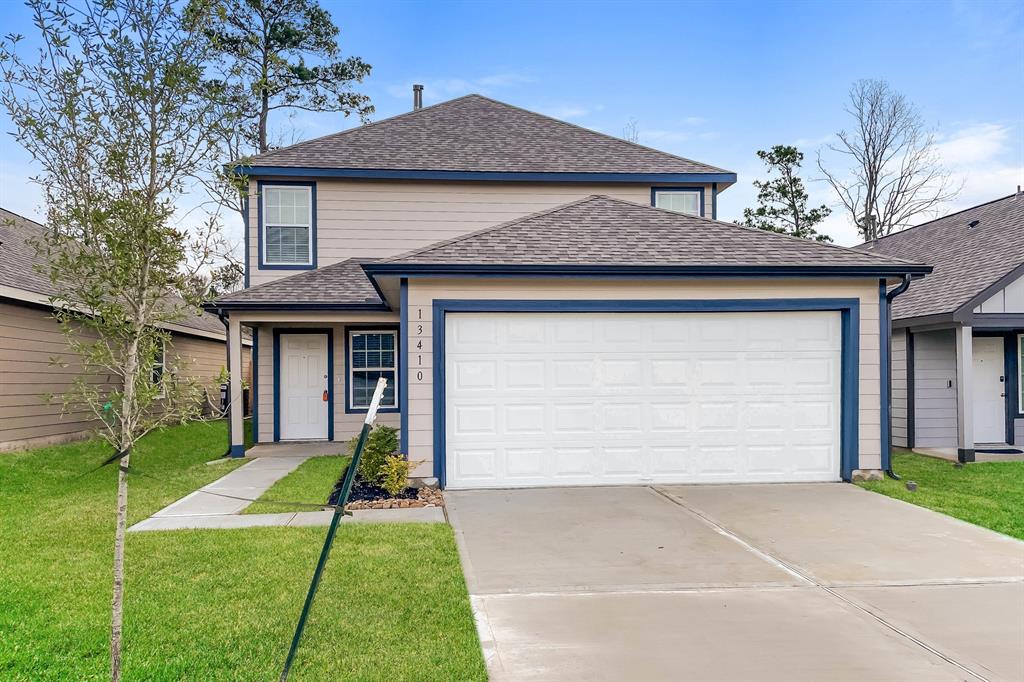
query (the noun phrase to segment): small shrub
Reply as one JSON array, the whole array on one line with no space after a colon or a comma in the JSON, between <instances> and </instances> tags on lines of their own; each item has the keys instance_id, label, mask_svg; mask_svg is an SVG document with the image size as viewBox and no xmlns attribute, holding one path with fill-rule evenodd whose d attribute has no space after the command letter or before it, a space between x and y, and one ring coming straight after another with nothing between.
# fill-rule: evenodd
<instances>
[{"instance_id":1,"label":"small shrub","mask_svg":"<svg viewBox=\"0 0 1024 682\"><path fill-rule=\"evenodd\" d=\"M379 485L387 457L396 453L399 448L398 430L394 428L381 424L374 427L369 434L360 459L358 473L367 481ZM359 437L355 437L349 441L349 454L353 456Z\"/></svg>"},{"instance_id":2,"label":"small shrub","mask_svg":"<svg viewBox=\"0 0 1024 682\"><path fill-rule=\"evenodd\" d=\"M408 485L408 478L411 470L421 462L412 462L399 455L389 455L385 460L379 485L392 497L398 496Z\"/></svg>"}]
</instances>

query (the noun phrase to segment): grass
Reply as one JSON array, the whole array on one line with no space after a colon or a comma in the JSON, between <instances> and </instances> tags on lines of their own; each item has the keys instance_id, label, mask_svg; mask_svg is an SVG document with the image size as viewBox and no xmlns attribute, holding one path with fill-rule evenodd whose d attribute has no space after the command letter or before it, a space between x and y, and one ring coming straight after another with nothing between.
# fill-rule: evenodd
<instances>
[{"instance_id":1,"label":"grass","mask_svg":"<svg viewBox=\"0 0 1024 682\"><path fill-rule=\"evenodd\" d=\"M1021 505L1024 500L1024 462L1012 462L972 463L958 469L951 461L921 455L894 448L893 467L903 480L899 481L888 479L876 482L865 482L858 484L867 489L919 505L1024 540L1024 515ZM919 490L912 492L906 489L906 481L916 481Z\"/></svg>"},{"instance_id":2,"label":"grass","mask_svg":"<svg viewBox=\"0 0 1024 682\"><path fill-rule=\"evenodd\" d=\"M317 456L307 460L289 474L278 481L260 496L258 500L243 510L244 514L313 511L314 509L297 505L293 502L300 502L310 504L326 504L335 484L347 467L350 457L346 456Z\"/></svg>"},{"instance_id":3,"label":"grass","mask_svg":"<svg viewBox=\"0 0 1024 682\"><path fill-rule=\"evenodd\" d=\"M256 528L238 530L131 533L127 541L124 674L125 680L270 680L278 675L324 535L324 528ZM97 443L80 443L0 456L0 680L100 680L109 678L108 633L116 471L109 467L91 471L109 452ZM447 679L484 680L486 675L451 530L442 524L352 524L341 527L293 672L293 680ZM207 466L205 462L222 455L226 436L223 422L174 427L148 436L132 459L138 473L130 482L129 515L133 523L239 465L237 461Z\"/></svg>"}]
</instances>

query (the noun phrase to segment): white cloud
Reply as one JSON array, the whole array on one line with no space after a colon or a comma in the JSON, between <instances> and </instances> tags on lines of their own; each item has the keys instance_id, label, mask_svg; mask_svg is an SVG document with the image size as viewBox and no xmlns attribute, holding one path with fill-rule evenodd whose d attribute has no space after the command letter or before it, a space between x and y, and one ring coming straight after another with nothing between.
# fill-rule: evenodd
<instances>
[{"instance_id":1,"label":"white cloud","mask_svg":"<svg viewBox=\"0 0 1024 682\"><path fill-rule=\"evenodd\" d=\"M540 111L552 117L565 120L582 118L589 114L590 110L582 106L568 104L566 105L559 105L551 107L539 107Z\"/></svg>"},{"instance_id":2,"label":"white cloud","mask_svg":"<svg viewBox=\"0 0 1024 682\"><path fill-rule=\"evenodd\" d=\"M1011 127L993 123L983 123L970 125L949 135L937 137L936 148L945 164L952 167L988 162L1002 154L1006 149L1011 133Z\"/></svg>"},{"instance_id":3,"label":"white cloud","mask_svg":"<svg viewBox=\"0 0 1024 682\"><path fill-rule=\"evenodd\" d=\"M388 85L384 90L392 97L410 99L412 95L412 85L417 83L424 85L424 102L432 103L472 93L489 94L496 90L534 82L533 76L512 72L485 75L474 78L426 78L410 80L404 83Z\"/></svg>"},{"instance_id":4,"label":"white cloud","mask_svg":"<svg viewBox=\"0 0 1024 682\"><path fill-rule=\"evenodd\" d=\"M702 125L705 121L704 117L696 116L690 116L682 119L682 122L686 125L693 126L697 126Z\"/></svg>"}]
</instances>

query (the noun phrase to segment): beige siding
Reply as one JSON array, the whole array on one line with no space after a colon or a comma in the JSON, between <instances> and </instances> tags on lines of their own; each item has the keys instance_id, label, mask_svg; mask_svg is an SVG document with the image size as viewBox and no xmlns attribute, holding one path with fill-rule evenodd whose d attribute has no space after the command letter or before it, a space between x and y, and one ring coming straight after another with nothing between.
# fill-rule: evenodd
<instances>
[{"instance_id":1,"label":"beige siding","mask_svg":"<svg viewBox=\"0 0 1024 682\"><path fill-rule=\"evenodd\" d=\"M17 449L70 440L85 436L94 425L90 414L80 411L63 414L59 396L73 387L74 378L81 370L81 364L77 356L68 349L57 322L46 309L0 302L0 451ZM224 355L223 344L216 341L183 336L175 334L167 354L168 364L188 376L209 380L202 383L215 383ZM48 405L44 394L57 394L57 399Z\"/></svg>"},{"instance_id":2,"label":"beige siding","mask_svg":"<svg viewBox=\"0 0 1024 682\"><path fill-rule=\"evenodd\" d=\"M577 184L416 182L319 179L317 183L317 246L319 267L350 258L380 258L411 250L596 194L604 194L642 204L649 204L651 187L638 185L593 185ZM293 274L295 270L259 270L257 182L251 182L249 237L250 287ZM710 218L712 207L711 185L705 187L705 211Z\"/></svg>"},{"instance_id":3,"label":"beige siding","mask_svg":"<svg viewBox=\"0 0 1024 682\"><path fill-rule=\"evenodd\" d=\"M284 333L290 328L329 328L333 329L334 353L334 431L335 441L344 442L357 435L365 417L365 413L345 413L345 396L346 386L344 344L346 323L325 324L312 322L307 324L292 323L276 327ZM273 347L274 325L263 325L258 327L258 405L258 442L274 442L274 388ZM376 422L398 428L400 424L399 413L380 413ZM386 327L397 326L399 319L397 314L382 315L375 321ZM351 323L366 329L368 323L363 315L363 319Z\"/></svg>"},{"instance_id":4,"label":"beige siding","mask_svg":"<svg viewBox=\"0 0 1024 682\"><path fill-rule=\"evenodd\" d=\"M685 280L641 282L569 280L410 280L408 297L410 325L408 338L404 340L410 350L408 410L410 458L427 461L417 469L417 475L432 475L433 442L432 367L432 303L435 298L458 299L735 299L830 297L835 298L858 298L860 302L860 391L859 440L861 469L880 469L880 335L877 279L840 281L814 280L767 281L763 280ZM420 341L423 345L422 353L412 351Z\"/></svg>"}]
</instances>

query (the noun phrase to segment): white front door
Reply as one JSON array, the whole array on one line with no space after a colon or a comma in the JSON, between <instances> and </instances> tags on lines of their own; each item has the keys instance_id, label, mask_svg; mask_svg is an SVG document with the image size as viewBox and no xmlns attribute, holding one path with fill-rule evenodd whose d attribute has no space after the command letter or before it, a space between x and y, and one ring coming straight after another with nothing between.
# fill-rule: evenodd
<instances>
[{"instance_id":1,"label":"white front door","mask_svg":"<svg viewBox=\"0 0 1024 682\"><path fill-rule=\"evenodd\" d=\"M327 367L327 334L280 334L280 440L316 440L328 438L328 402L326 398L329 382Z\"/></svg>"},{"instance_id":2,"label":"white front door","mask_svg":"<svg viewBox=\"0 0 1024 682\"><path fill-rule=\"evenodd\" d=\"M1006 438L1005 425L1006 413L1004 392L1006 385L1004 381L1004 341L1002 337L973 337L973 379L974 383L973 400L975 443L1003 443Z\"/></svg>"},{"instance_id":3,"label":"white front door","mask_svg":"<svg viewBox=\"0 0 1024 682\"><path fill-rule=\"evenodd\" d=\"M831 312L758 312L754 313L450 313L446 314L445 363L446 480L450 488L659 483L835 481L840 479L840 314Z\"/></svg>"}]
</instances>

